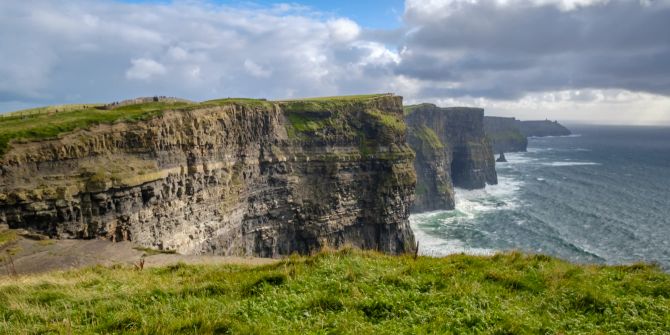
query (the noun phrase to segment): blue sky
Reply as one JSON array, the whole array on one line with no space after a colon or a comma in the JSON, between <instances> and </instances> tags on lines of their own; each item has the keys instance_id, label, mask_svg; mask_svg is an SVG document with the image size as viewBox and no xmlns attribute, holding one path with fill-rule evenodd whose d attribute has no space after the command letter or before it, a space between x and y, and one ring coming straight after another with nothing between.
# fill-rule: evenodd
<instances>
[{"instance_id":1,"label":"blue sky","mask_svg":"<svg viewBox=\"0 0 670 335\"><path fill-rule=\"evenodd\" d=\"M365 28L378 29L388 29L395 28L401 25L401 18L404 8L404 0L371 0L349 1L316 0L294 1L268 0L247 1L233 0L211 0L210 2L227 5L236 6L271 6L279 4L298 4L310 7L317 11L322 12L327 15L331 15L350 18ZM140 3L169 3L172 1L166 0L118 0L123 2Z\"/></svg>"}]
</instances>

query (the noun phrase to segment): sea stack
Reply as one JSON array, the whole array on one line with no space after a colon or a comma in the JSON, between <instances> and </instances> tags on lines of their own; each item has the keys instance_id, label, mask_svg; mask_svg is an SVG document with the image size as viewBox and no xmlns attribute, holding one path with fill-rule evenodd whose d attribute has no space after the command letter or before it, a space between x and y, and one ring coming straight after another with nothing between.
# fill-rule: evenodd
<instances>
[{"instance_id":1,"label":"sea stack","mask_svg":"<svg viewBox=\"0 0 670 335\"><path fill-rule=\"evenodd\" d=\"M504 152L501 152L498 159L497 158L496 162L501 163L505 163L507 162L506 158L504 154Z\"/></svg>"}]
</instances>

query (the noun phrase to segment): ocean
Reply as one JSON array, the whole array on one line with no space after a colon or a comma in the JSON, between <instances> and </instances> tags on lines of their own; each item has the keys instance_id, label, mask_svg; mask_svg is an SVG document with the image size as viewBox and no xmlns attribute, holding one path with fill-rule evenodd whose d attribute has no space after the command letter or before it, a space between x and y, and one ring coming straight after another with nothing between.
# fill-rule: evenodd
<instances>
[{"instance_id":1,"label":"ocean","mask_svg":"<svg viewBox=\"0 0 670 335\"><path fill-rule=\"evenodd\" d=\"M670 128L651 127L585 126L570 126L574 135L565 137L530 138L528 152L506 154L508 162L497 164L499 183L482 190L456 190L456 209L451 211L438 211L411 215L410 221L420 246L420 254L438 256L456 253L489 255L500 251L514 250L551 255L570 261L582 263L626 264L640 261L659 264L665 271L670 270Z\"/></svg>"}]
</instances>

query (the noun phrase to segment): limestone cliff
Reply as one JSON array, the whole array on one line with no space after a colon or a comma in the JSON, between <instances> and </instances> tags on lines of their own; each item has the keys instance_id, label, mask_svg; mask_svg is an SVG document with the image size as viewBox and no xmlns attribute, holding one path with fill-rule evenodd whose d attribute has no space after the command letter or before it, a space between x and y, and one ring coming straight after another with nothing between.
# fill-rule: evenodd
<instances>
[{"instance_id":1,"label":"limestone cliff","mask_svg":"<svg viewBox=\"0 0 670 335\"><path fill-rule=\"evenodd\" d=\"M498 117L484 116L484 124L486 135L491 139L493 147L494 153L511 152L525 152L527 149L528 141L526 136L521 131L519 127L519 121L514 118L504 117Z\"/></svg>"},{"instance_id":2,"label":"limestone cliff","mask_svg":"<svg viewBox=\"0 0 670 335\"><path fill-rule=\"evenodd\" d=\"M562 125L556 121L543 120L541 121L518 121L518 125L521 132L527 137L535 137L558 136L564 136L571 135L570 130Z\"/></svg>"},{"instance_id":3,"label":"limestone cliff","mask_svg":"<svg viewBox=\"0 0 670 335\"><path fill-rule=\"evenodd\" d=\"M416 153L415 167L417 174L417 194L412 210L423 211L454 208L454 198L453 187L472 189L483 188L487 184L497 184L497 177L493 152L491 144L484 132L484 109L459 107L449 108L440 108L430 103L405 107L405 120L409 128L409 143Z\"/></svg>"},{"instance_id":4,"label":"limestone cliff","mask_svg":"<svg viewBox=\"0 0 670 335\"><path fill-rule=\"evenodd\" d=\"M275 102L255 100L224 100L169 108L145 117L88 127L38 141L13 141L0 160L0 222L15 228L24 228L62 238L105 238L117 241L130 240L144 247L173 250L190 254L249 255L274 257L295 252L308 253L326 246L350 245L392 253L414 251L414 238L408 223L409 209L415 186L412 150L407 146L401 97L389 95L370 96Z\"/></svg>"}]
</instances>

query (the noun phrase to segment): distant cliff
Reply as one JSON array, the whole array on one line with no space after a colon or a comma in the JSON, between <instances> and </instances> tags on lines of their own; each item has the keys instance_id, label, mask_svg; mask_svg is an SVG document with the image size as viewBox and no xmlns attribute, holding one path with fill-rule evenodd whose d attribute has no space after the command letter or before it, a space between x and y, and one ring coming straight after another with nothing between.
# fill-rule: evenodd
<instances>
[{"instance_id":1,"label":"distant cliff","mask_svg":"<svg viewBox=\"0 0 670 335\"><path fill-rule=\"evenodd\" d=\"M405 107L405 120L409 128L408 141L416 153L417 157L414 163L417 176L416 196L412 211L424 211L454 208L454 186L469 189L483 188L487 184L498 184L492 146L484 131L484 109L459 107L449 108L441 108L429 103Z\"/></svg>"},{"instance_id":2,"label":"distant cliff","mask_svg":"<svg viewBox=\"0 0 670 335\"><path fill-rule=\"evenodd\" d=\"M527 137L534 137L557 136L564 136L571 135L571 131L556 121L542 120L544 121L519 121L519 128L522 133Z\"/></svg>"},{"instance_id":3,"label":"distant cliff","mask_svg":"<svg viewBox=\"0 0 670 335\"><path fill-rule=\"evenodd\" d=\"M308 253L327 246L336 247L346 244L391 253L413 252L416 244L407 219L416 181L413 166L414 154L407 144L401 96L373 95L274 102L245 99L225 99L196 104L185 102L148 102L106 110L70 110L53 113L18 114L0 118L0 222L15 228L23 228L62 238L105 238L117 241L130 240L144 247L173 250L189 254L249 255L271 257L297 252ZM461 148L462 156L477 150L477 144L470 149ZM468 165L471 161L462 157L459 164ZM468 183L465 175L458 180Z\"/></svg>"},{"instance_id":4,"label":"distant cliff","mask_svg":"<svg viewBox=\"0 0 670 335\"><path fill-rule=\"evenodd\" d=\"M570 130L560 124L556 121L521 121L514 118L506 117L497 117L485 116L484 121L486 135L492 140L494 153L511 152L523 152L527 150L528 141L527 137L563 136L570 135Z\"/></svg>"},{"instance_id":5,"label":"distant cliff","mask_svg":"<svg viewBox=\"0 0 670 335\"><path fill-rule=\"evenodd\" d=\"M514 118L504 117L497 117L485 116L484 121L485 131L487 135L492 141L494 153L498 154L505 152L525 152L527 149L528 141L526 136L521 131L519 127L519 121Z\"/></svg>"}]
</instances>

